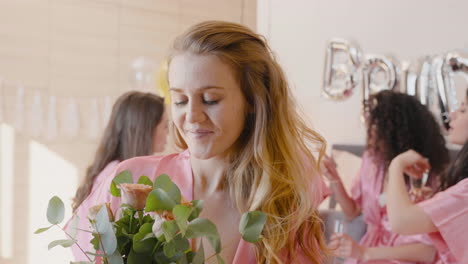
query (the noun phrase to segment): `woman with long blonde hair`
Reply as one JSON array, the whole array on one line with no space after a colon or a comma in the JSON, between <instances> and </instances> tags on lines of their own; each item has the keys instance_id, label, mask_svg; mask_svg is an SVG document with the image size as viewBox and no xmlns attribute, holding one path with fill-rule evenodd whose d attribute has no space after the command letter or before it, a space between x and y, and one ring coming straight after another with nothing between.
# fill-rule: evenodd
<instances>
[{"instance_id":1,"label":"woman with long blonde hair","mask_svg":"<svg viewBox=\"0 0 468 264\"><path fill-rule=\"evenodd\" d=\"M325 142L319 134L309 128L300 117L283 72L262 36L239 24L216 21L210 21L195 25L176 39L169 60L168 77L170 88L173 125L171 129L181 153L157 157L141 157L122 162L115 172L130 170L134 176L146 175L152 179L165 172L179 187L186 198L204 200L203 217L211 220L217 225L224 248L221 254L226 263L321 263L326 250L321 225L316 208L324 196L324 185L319 176L317 163L325 149ZM237 229L241 214L250 210L261 210L269 217L262 234L263 239L253 247L242 241ZM114 210L119 206L120 200L107 194L102 200L112 201ZM107 191L112 176L101 187ZM206 256L214 253L206 247Z\"/></svg>"}]
</instances>

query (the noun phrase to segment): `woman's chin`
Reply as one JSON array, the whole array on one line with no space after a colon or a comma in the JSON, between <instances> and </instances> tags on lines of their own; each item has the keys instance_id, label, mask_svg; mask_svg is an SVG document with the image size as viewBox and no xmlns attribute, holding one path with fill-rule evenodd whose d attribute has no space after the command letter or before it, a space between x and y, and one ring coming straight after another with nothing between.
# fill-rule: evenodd
<instances>
[{"instance_id":1,"label":"woman's chin","mask_svg":"<svg viewBox=\"0 0 468 264\"><path fill-rule=\"evenodd\" d=\"M467 143L468 139L461 139L455 135L454 135L452 131L450 131L448 137L448 142L452 143L450 144L459 145L463 145Z\"/></svg>"}]
</instances>

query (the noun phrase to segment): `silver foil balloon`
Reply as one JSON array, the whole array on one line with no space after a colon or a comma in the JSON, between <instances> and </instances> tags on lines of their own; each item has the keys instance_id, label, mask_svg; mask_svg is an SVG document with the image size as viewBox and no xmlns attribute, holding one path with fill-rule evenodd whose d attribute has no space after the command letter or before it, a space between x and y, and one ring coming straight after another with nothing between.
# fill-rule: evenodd
<instances>
[{"instance_id":1,"label":"silver foil balloon","mask_svg":"<svg viewBox=\"0 0 468 264\"><path fill-rule=\"evenodd\" d=\"M403 67L400 88L399 90L404 93L417 97L422 104L427 106L430 102L430 93L432 89L431 82L431 65L432 59L429 57L424 57L424 58L408 63Z\"/></svg>"},{"instance_id":2,"label":"silver foil balloon","mask_svg":"<svg viewBox=\"0 0 468 264\"><path fill-rule=\"evenodd\" d=\"M431 79L432 73L431 75L432 59L429 57L424 57L421 61L418 81L417 82L417 88L416 95L421 103L424 105L428 106L431 102L431 93L433 92L433 88Z\"/></svg>"},{"instance_id":3,"label":"silver foil balloon","mask_svg":"<svg viewBox=\"0 0 468 264\"><path fill-rule=\"evenodd\" d=\"M432 70L433 72L435 89L437 89L438 95L439 106L442 120L446 128L448 128L450 120L449 119L449 114L457 108L458 104L456 96L456 88L454 83L453 76L456 73L461 73L468 74L468 54L459 52L451 52L443 56L438 56L434 58Z\"/></svg>"},{"instance_id":4,"label":"silver foil balloon","mask_svg":"<svg viewBox=\"0 0 468 264\"><path fill-rule=\"evenodd\" d=\"M354 88L359 85L361 77L360 69L362 62L362 53L357 44L341 39L333 39L328 44L326 50L325 65L322 90L324 95L328 98L334 100L343 100L348 98L352 95Z\"/></svg>"},{"instance_id":5,"label":"silver foil balloon","mask_svg":"<svg viewBox=\"0 0 468 264\"><path fill-rule=\"evenodd\" d=\"M383 56L377 55L368 55L363 67L363 102L366 103L369 98L371 94L377 93L384 90L393 90L397 88L398 81L399 67L395 64L391 58Z\"/></svg>"}]
</instances>

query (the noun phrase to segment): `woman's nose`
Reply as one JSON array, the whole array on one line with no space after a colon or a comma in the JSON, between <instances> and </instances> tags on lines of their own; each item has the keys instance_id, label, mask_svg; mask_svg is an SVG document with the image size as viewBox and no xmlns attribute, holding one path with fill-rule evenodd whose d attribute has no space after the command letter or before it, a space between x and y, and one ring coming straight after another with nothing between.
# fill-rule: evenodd
<instances>
[{"instance_id":1,"label":"woman's nose","mask_svg":"<svg viewBox=\"0 0 468 264\"><path fill-rule=\"evenodd\" d=\"M187 109L186 117L186 121L192 123L200 123L204 121L205 121L206 117L203 107L201 104L192 101Z\"/></svg>"}]
</instances>

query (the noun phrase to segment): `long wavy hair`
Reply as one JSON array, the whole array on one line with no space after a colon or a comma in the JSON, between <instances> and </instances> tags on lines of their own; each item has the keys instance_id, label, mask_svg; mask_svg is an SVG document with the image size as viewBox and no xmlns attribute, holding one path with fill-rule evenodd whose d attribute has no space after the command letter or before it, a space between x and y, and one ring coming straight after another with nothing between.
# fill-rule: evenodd
<instances>
[{"instance_id":1,"label":"long wavy hair","mask_svg":"<svg viewBox=\"0 0 468 264\"><path fill-rule=\"evenodd\" d=\"M245 127L239 138L230 151L230 166L226 172L226 185L240 213L250 210L260 210L267 214L268 218L263 234L264 238L256 245L257 263L283 263L283 259L279 257L279 252L286 255L288 263L293 263L298 249L302 250L312 263L321 263L326 250L321 223L316 208L320 195L311 192L311 188L319 175L317 165L325 150L325 141L318 133L310 129L301 118L282 69L273 56L271 50L262 36L239 24L216 21L209 21L195 25L175 40L171 57L183 53L215 55L233 68L250 110L246 116ZM186 149L187 145L175 127L171 126L175 142L180 149ZM317 158L313 155L318 152Z\"/></svg>"},{"instance_id":2,"label":"long wavy hair","mask_svg":"<svg viewBox=\"0 0 468 264\"><path fill-rule=\"evenodd\" d=\"M84 179L77 191L73 201L73 211L75 211L78 207L91 192L94 180L105 167L112 161L120 161L139 156L144 156L153 154L153 138L154 130L161 120L164 112L164 99L154 94L135 91L131 91L126 93L119 97L113 107L110 119L104 131L103 135L96 152L95 157L92 163L87 169Z\"/></svg>"},{"instance_id":3,"label":"long wavy hair","mask_svg":"<svg viewBox=\"0 0 468 264\"><path fill-rule=\"evenodd\" d=\"M435 118L428 108L420 103L416 97L397 92L389 91L382 91L370 97L368 104L367 135L367 146L372 155L387 168L393 158L399 154L407 150L412 149L428 158L431 165L431 182L434 186L438 184L436 177L444 171L450 161L448 149L446 147L446 142L440 127Z\"/></svg>"},{"instance_id":4,"label":"long wavy hair","mask_svg":"<svg viewBox=\"0 0 468 264\"><path fill-rule=\"evenodd\" d=\"M454 161L444 174L443 174L441 178L440 189L442 191L447 189L456 184L462 180L468 177L468 143L467 141L457 155ZM465 94L468 102L468 88Z\"/></svg>"}]
</instances>

